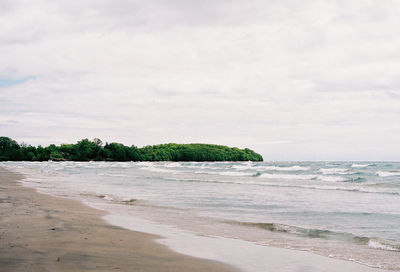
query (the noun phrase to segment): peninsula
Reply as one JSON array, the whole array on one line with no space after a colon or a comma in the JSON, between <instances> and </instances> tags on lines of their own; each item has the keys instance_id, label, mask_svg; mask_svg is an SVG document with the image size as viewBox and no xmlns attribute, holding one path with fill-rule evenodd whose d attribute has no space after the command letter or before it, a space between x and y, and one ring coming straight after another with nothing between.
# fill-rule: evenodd
<instances>
[{"instance_id":1,"label":"peninsula","mask_svg":"<svg viewBox=\"0 0 400 272\"><path fill-rule=\"evenodd\" d=\"M0 161L46 161L50 160L57 161L264 161L261 155L248 148L242 149L220 145L195 143L189 144L180 144L172 143L155 145L151 145L139 148L135 146L126 146L120 143L113 142L104 144L101 140L96 138L92 140L84 139L74 144L64 144L58 145L52 144L46 147L38 146L37 147L25 144L19 144L14 140L8 137L0 137Z\"/></svg>"}]
</instances>

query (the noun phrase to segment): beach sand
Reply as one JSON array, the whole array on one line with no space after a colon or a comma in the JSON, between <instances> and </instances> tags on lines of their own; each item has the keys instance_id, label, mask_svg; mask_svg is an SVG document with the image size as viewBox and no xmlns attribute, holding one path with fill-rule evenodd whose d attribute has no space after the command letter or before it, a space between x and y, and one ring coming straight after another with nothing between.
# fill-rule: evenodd
<instances>
[{"instance_id":1,"label":"beach sand","mask_svg":"<svg viewBox=\"0 0 400 272\"><path fill-rule=\"evenodd\" d=\"M0 167L0 271L92 271L238 271L229 265L207 260L199 259L173 252L165 246L154 241L158 236L128 230L108 224L101 217L106 213L89 207L77 201L63 198L58 198L38 193L32 189L21 186L18 181L22 176L11 172Z\"/></svg>"},{"instance_id":2,"label":"beach sand","mask_svg":"<svg viewBox=\"0 0 400 272\"><path fill-rule=\"evenodd\" d=\"M209 237L176 230L171 227L154 223L135 217L116 214L108 214L104 211L89 207L78 201L60 197L55 197L39 193L33 189L24 187L17 181L24 176L8 171L0 166L0 272L23 271L168 271L240 271L262 272L266 271L283 272L334 272L338 271L349 272L380 272L385 270L372 268L352 262L319 256L310 252L263 246L251 242L221 237Z\"/></svg>"}]
</instances>

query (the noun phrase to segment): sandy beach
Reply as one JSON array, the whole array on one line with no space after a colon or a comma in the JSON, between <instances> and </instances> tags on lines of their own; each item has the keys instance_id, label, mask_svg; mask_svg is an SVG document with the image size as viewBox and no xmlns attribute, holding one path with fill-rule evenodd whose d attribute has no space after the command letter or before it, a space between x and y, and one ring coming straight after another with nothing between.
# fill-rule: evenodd
<instances>
[{"instance_id":1,"label":"sandy beach","mask_svg":"<svg viewBox=\"0 0 400 272\"><path fill-rule=\"evenodd\" d=\"M37 177L33 174L12 172L0 166L0 272L7 271L236 271L261 272L267 271L282 272L302 271L315 272L334 272L338 271L359 272L385 271L352 262L324 256L305 251L260 245L253 242L225 237L221 235L205 235L198 232L176 228L171 224L146 220L133 213L123 205L111 205L107 202L82 202L61 196L71 197L67 188L53 196L39 192L25 184L27 180L34 182ZM72 180L63 180L61 176L53 175L46 182L42 180L41 186L52 186L60 181L64 184ZM397 256L395 252L380 251L368 256L375 258L382 256ZM97 175L94 184L87 177L85 184L90 186L101 185ZM154 207L145 212L162 218ZM192 217L192 220L196 224L203 224ZM217 225L226 232L226 226Z\"/></svg>"},{"instance_id":2,"label":"sandy beach","mask_svg":"<svg viewBox=\"0 0 400 272\"><path fill-rule=\"evenodd\" d=\"M0 272L19 271L238 271L230 266L212 261L194 258L171 251L165 246L155 242L156 236L128 230L107 224L101 217L104 212L88 207L77 201L40 194L29 188L22 187L18 181L22 176L0 168Z\"/></svg>"}]
</instances>

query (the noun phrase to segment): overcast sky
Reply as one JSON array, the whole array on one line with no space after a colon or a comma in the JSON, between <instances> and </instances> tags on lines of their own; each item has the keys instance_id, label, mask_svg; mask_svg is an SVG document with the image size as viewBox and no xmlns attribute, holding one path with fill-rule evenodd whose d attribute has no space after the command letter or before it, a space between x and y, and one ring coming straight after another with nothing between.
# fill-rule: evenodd
<instances>
[{"instance_id":1,"label":"overcast sky","mask_svg":"<svg viewBox=\"0 0 400 272\"><path fill-rule=\"evenodd\" d=\"M32 144L73 143L80 139L97 137L105 141L113 141L140 146L168 142L186 143L199 142L251 148L263 155L265 160L400 160L400 1L396 0L191 0L96 0L90 1L0 0L0 134Z\"/></svg>"}]
</instances>

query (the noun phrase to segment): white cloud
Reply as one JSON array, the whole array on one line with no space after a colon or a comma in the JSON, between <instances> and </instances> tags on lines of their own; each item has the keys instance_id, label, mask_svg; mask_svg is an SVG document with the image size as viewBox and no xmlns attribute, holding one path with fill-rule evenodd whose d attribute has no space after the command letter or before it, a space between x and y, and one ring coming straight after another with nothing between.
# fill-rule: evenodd
<instances>
[{"instance_id":1,"label":"white cloud","mask_svg":"<svg viewBox=\"0 0 400 272\"><path fill-rule=\"evenodd\" d=\"M237 1L164 1L160 0L142 1L0 1L0 57L2 61L0 77L20 78L34 77L23 84L0 88L0 124L1 134L34 144L48 144L52 142L70 142L86 137L139 145L167 142L209 142L255 148L268 160L323 159L399 159L400 113L400 83L399 78L400 56L399 19L400 4L396 1Z\"/></svg>"}]
</instances>

